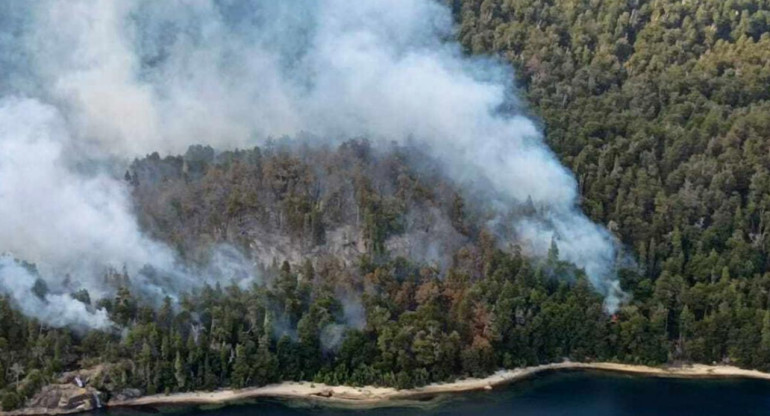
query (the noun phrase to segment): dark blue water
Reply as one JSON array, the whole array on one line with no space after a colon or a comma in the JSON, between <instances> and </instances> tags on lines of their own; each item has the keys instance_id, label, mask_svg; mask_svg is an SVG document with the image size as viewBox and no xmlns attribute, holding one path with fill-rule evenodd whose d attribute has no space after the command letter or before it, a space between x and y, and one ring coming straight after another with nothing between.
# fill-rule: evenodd
<instances>
[{"instance_id":1,"label":"dark blue water","mask_svg":"<svg viewBox=\"0 0 770 416\"><path fill-rule=\"evenodd\" d=\"M229 406L217 409L174 409L174 415L194 416L345 416L357 414L368 416L401 416L412 415L437 416L474 415L557 416L561 415L580 416L639 416L652 415L701 416L770 415L770 382L738 379L702 380L691 380L629 376L590 372L559 372L541 376L487 392L478 392L441 397L415 406L360 411L327 408L305 404L269 401ZM126 416L127 411L109 411L108 416Z\"/></svg>"}]
</instances>

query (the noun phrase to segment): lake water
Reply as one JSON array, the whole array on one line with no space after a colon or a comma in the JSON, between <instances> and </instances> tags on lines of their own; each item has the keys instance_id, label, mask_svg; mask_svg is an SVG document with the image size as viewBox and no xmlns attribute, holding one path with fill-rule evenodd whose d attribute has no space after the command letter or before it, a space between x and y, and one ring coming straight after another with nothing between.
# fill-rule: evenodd
<instances>
[{"instance_id":1,"label":"lake water","mask_svg":"<svg viewBox=\"0 0 770 416\"><path fill-rule=\"evenodd\" d=\"M416 406L359 411L329 408L305 404L274 401L263 401L250 404L232 405L216 409L164 409L177 416L343 416L352 415L377 416L400 416L413 415L436 416L484 415L549 416L639 416L652 415L701 416L770 415L770 382L743 379L695 380L644 377L592 372L559 372L543 375L490 391L445 396ZM132 410L111 410L104 413L110 416L123 416L140 413Z\"/></svg>"}]
</instances>

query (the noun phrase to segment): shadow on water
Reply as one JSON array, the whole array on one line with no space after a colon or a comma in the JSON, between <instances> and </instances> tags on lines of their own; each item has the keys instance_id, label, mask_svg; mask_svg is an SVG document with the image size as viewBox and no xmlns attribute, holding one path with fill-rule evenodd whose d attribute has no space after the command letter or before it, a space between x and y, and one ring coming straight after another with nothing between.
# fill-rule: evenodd
<instances>
[{"instance_id":1,"label":"shadow on water","mask_svg":"<svg viewBox=\"0 0 770 416\"><path fill-rule=\"evenodd\" d=\"M289 400L255 400L215 407L167 406L156 409L113 409L101 412L102 416L142 416L153 412L172 415L195 416L342 416L357 414L369 416L399 416L414 415L437 416L480 415L500 416L505 415L528 416L657 416L663 415L696 416L770 415L770 381L739 379L680 379L636 376L593 371L559 371L539 375L488 391L481 391L458 394L442 395L425 400L397 406L365 410L359 409L329 407L313 402Z\"/></svg>"}]
</instances>

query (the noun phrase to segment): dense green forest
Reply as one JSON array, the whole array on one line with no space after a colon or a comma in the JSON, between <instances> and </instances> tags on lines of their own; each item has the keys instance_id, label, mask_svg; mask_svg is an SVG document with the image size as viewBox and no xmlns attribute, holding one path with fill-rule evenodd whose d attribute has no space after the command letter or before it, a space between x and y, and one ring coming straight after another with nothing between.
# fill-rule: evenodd
<instances>
[{"instance_id":1,"label":"dense green forest","mask_svg":"<svg viewBox=\"0 0 770 416\"><path fill-rule=\"evenodd\" d=\"M212 285L185 295L177 305L167 298L154 304L132 292L131 277L115 272L108 277L117 290L113 299L91 299L86 292L72 295L83 302L106 309L119 330L108 332L50 328L17 312L8 298L0 298L0 383L3 410L15 408L63 370L103 366L94 384L109 393L133 386L150 393L258 385L281 380L311 380L333 384L411 386L468 375L481 376L501 367L513 367L562 360L612 360L632 363L725 362L770 371L770 275L767 271L770 218L770 1L754 0L606 0L452 0L460 41L470 54L493 54L511 62L531 112L541 119L549 145L578 178L584 211L618 235L638 265L620 272L623 289L631 296L615 317L605 313L602 302L580 271L558 260L556 245L545 260L527 259L513 246L504 247L485 226L488 212L423 162L411 149L371 149L365 141L351 141L333 149L275 145L218 154L212 148L193 147L184 156L160 158L156 153L134 163L126 174L144 230L175 247L190 263L205 262L212 246L225 244L271 258L256 283L249 285ZM398 236L420 240L439 231L446 243L437 248L439 256L415 251ZM253 241L267 235L281 236L266 247L253 247Z\"/></svg>"},{"instance_id":2,"label":"dense green forest","mask_svg":"<svg viewBox=\"0 0 770 416\"><path fill-rule=\"evenodd\" d=\"M768 252L770 213L769 151L770 111L770 2L746 0L728 1L467 1L455 2L462 42L471 53L495 53L512 62L532 109L543 120L549 144L578 177L585 211L595 220L608 225L635 254L642 273L626 275L623 285L635 298L623 313L651 323L656 313L665 313L670 356L709 362L727 360L746 366L759 366L766 361L770 338Z\"/></svg>"}]
</instances>

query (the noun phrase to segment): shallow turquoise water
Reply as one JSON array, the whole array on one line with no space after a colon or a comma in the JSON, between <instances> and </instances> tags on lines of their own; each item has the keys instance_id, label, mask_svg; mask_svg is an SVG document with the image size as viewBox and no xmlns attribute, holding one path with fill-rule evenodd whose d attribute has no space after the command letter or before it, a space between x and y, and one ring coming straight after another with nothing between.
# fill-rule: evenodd
<instances>
[{"instance_id":1,"label":"shallow turquoise water","mask_svg":"<svg viewBox=\"0 0 770 416\"><path fill-rule=\"evenodd\" d=\"M250 404L233 405L216 409L162 409L175 415L190 416L331 416L361 414L367 416L394 416L417 415L431 416L480 415L500 416L504 415L531 416L537 415L604 416L688 415L699 416L770 415L770 382L744 379L692 380L642 377L592 372L561 372L548 374L487 392L477 392L443 397L414 407L377 409L364 411L344 410L275 401L263 401ZM112 410L104 413L110 416L123 416L141 413L133 410Z\"/></svg>"}]
</instances>

